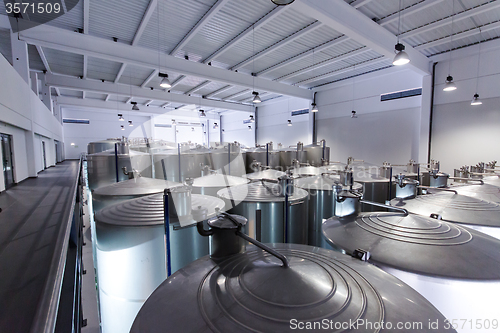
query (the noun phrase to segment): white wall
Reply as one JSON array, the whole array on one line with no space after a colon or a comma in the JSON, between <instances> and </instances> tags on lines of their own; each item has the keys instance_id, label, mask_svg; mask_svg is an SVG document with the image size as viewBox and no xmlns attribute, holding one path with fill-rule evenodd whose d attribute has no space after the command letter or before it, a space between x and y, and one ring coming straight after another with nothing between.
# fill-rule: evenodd
<instances>
[{"instance_id":1,"label":"white wall","mask_svg":"<svg viewBox=\"0 0 500 333\"><path fill-rule=\"evenodd\" d=\"M436 77L435 100L433 122L431 157L440 161L442 170L448 173L453 173L453 169L457 169L464 165L474 165L480 162L488 162L492 160L500 160L500 96L500 44L496 41L482 44L479 73L478 92L483 102L481 106L471 106L470 102L476 90L476 83L479 46L470 47L462 50L454 51L451 66L451 73L457 86L457 90L450 92L443 92L442 89L449 70L449 62L447 57L442 57L436 67Z\"/></svg>"},{"instance_id":2,"label":"white wall","mask_svg":"<svg viewBox=\"0 0 500 333\"><path fill-rule=\"evenodd\" d=\"M0 132L13 135L14 157L14 168L15 182L17 183L31 176L36 177L36 163L35 154L41 153L41 146L37 145L35 141L34 136L29 134L31 132L45 137L51 140L55 140L63 141L62 126L34 93L30 88L29 84L24 81L6 59L0 55ZM5 189L3 180L0 184L0 192ZM26 140L33 140L32 144Z\"/></svg>"},{"instance_id":3,"label":"white wall","mask_svg":"<svg viewBox=\"0 0 500 333\"><path fill-rule=\"evenodd\" d=\"M299 141L308 144L312 142L312 136L310 132L309 114L295 116L291 116L292 111L303 109L310 109L310 100L288 97L282 97L264 103L258 106L258 116L257 143L261 145L273 141L275 150L280 142L284 147L295 146ZM292 120L293 127L287 126L288 119Z\"/></svg>"},{"instance_id":4,"label":"white wall","mask_svg":"<svg viewBox=\"0 0 500 333\"><path fill-rule=\"evenodd\" d=\"M386 161L395 164L406 164L410 158L418 160L420 144L421 112L422 97L418 96L381 102L380 95L409 89L422 87L422 76L407 69L392 69L373 73L328 86L320 89L316 96L316 102L320 111L316 114L317 140L326 139L327 144L331 149L330 160L346 162L349 156L379 165ZM358 118L351 118L351 112L353 108L357 113Z\"/></svg>"},{"instance_id":5,"label":"white wall","mask_svg":"<svg viewBox=\"0 0 500 333\"><path fill-rule=\"evenodd\" d=\"M231 142L238 141L239 143L248 147L255 147L255 124L253 123L244 124L243 121L250 119L250 113L244 112L232 111L234 112L226 112L221 116L222 132L222 142ZM248 128L248 125L252 127L250 131Z\"/></svg>"}]
</instances>

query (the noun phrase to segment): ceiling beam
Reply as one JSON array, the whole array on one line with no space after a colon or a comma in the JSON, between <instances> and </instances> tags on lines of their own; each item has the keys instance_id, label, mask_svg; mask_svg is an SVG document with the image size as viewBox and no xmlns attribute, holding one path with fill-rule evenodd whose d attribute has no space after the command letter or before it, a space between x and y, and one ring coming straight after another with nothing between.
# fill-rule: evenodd
<instances>
[{"instance_id":1,"label":"ceiling beam","mask_svg":"<svg viewBox=\"0 0 500 333\"><path fill-rule=\"evenodd\" d=\"M272 20L284 12L288 8L292 6L277 6L269 12L252 25L247 28L236 36L231 40L209 56L202 61L204 63L210 62L215 59L230 48L251 34L256 30L260 29L264 25Z\"/></svg>"},{"instance_id":2,"label":"ceiling beam","mask_svg":"<svg viewBox=\"0 0 500 333\"><path fill-rule=\"evenodd\" d=\"M245 90L238 92L224 98L224 100L234 100L234 98L245 94L252 91L252 89L245 89Z\"/></svg>"},{"instance_id":3,"label":"ceiling beam","mask_svg":"<svg viewBox=\"0 0 500 333\"><path fill-rule=\"evenodd\" d=\"M105 101L96 99L87 99L83 100L79 98L63 96L59 96L55 99L61 107L68 107L82 109L89 109L89 111L95 111L95 109L111 110L121 112L128 112L132 110L130 104L121 102L117 103L116 101L110 102ZM137 111L140 113L165 114L165 110L160 108L153 107L149 107L146 112L143 110Z\"/></svg>"},{"instance_id":4,"label":"ceiling beam","mask_svg":"<svg viewBox=\"0 0 500 333\"><path fill-rule=\"evenodd\" d=\"M294 56L290 58L261 71L255 74L259 76L278 69L295 62L303 59L307 57L312 57L313 51L316 53L324 51L324 50L337 45L350 39L344 35L329 41L323 44L304 52Z\"/></svg>"},{"instance_id":5,"label":"ceiling beam","mask_svg":"<svg viewBox=\"0 0 500 333\"><path fill-rule=\"evenodd\" d=\"M146 106L150 106L150 104L151 104L155 101L153 100L149 100L143 104Z\"/></svg>"},{"instance_id":6,"label":"ceiling beam","mask_svg":"<svg viewBox=\"0 0 500 333\"><path fill-rule=\"evenodd\" d=\"M192 88L183 94L188 95L189 95L205 87L212 82L208 80L205 81Z\"/></svg>"},{"instance_id":7,"label":"ceiling beam","mask_svg":"<svg viewBox=\"0 0 500 333\"><path fill-rule=\"evenodd\" d=\"M206 24L212 19L229 0L218 0L204 15L188 33L183 38L174 48L169 54L174 56L178 51L183 49L196 34L203 29Z\"/></svg>"},{"instance_id":8,"label":"ceiling beam","mask_svg":"<svg viewBox=\"0 0 500 333\"><path fill-rule=\"evenodd\" d=\"M367 4L372 1L374 0L356 0L351 3L350 2L350 7L351 6L357 9L358 8L359 8Z\"/></svg>"},{"instance_id":9,"label":"ceiling beam","mask_svg":"<svg viewBox=\"0 0 500 333\"><path fill-rule=\"evenodd\" d=\"M52 71L46 57L44 52L41 46L36 46L36 48L40 57L45 68L48 73L52 73Z\"/></svg>"},{"instance_id":10,"label":"ceiling beam","mask_svg":"<svg viewBox=\"0 0 500 333\"><path fill-rule=\"evenodd\" d=\"M207 94L202 97L207 98L208 98L218 94L226 91L232 88L232 86L231 85L227 85L225 86Z\"/></svg>"},{"instance_id":11,"label":"ceiling beam","mask_svg":"<svg viewBox=\"0 0 500 333\"><path fill-rule=\"evenodd\" d=\"M389 60L384 57L380 57L358 64L349 66L342 69L337 70L327 73L308 79L300 81L294 84L300 85L303 85L316 81L338 75L350 72L354 70L380 63Z\"/></svg>"},{"instance_id":12,"label":"ceiling beam","mask_svg":"<svg viewBox=\"0 0 500 333\"><path fill-rule=\"evenodd\" d=\"M165 108L171 104L170 102L167 102L165 103L160 106L161 108Z\"/></svg>"},{"instance_id":13,"label":"ceiling beam","mask_svg":"<svg viewBox=\"0 0 500 333\"><path fill-rule=\"evenodd\" d=\"M49 86L73 90L99 93L104 94L111 94L128 97L131 96L137 98L167 102L171 102L185 104L201 104L204 106L225 109L230 109L240 111L252 111L252 106L208 99L201 99L197 97L193 97L180 94L169 93L159 90L155 90L143 89L139 87L87 79L83 80L76 78L58 75L48 74L46 81Z\"/></svg>"},{"instance_id":14,"label":"ceiling beam","mask_svg":"<svg viewBox=\"0 0 500 333\"><path fill-rule=\"evenodd\" d=\"M40 25L33 28L20 32L20 38L28 43L77 54L85 54L89 56L151 69L156 68L158 63L158 56L160 56L160 63L164 63L166 69L173 72L179 72L186 76L190 75L208 80L249 88L254 87L260 91L265 91L312 100L312 94L310 90L274 82L269 80L227 70L163 54L158 55L156 51L138 46L133 46L106 40L98 37L76 33L46 25Z\"/></svg>"},{"instance_id":15,"label":"ceiling beam","mask_svg":"<svg viewBox=\"0 0 500 333\"><path fill-rule=\"evenodd\" d=\"M492 23L465 31L458 33L453 35L453 39L456 40L466 38L473 36L478 35L482 32L486 32L500 28L500 22L496 22ZM447 36L442 38L422 44L413 47L418 50L423 50L445 44L450 42L449 36Z\"/></svg>"},{"instance_id":16,"label":"ceiling beam","mask_svg":"<svg viewBox=\"0 0 500 333\"><path fill-rule=\"evenodd\" d=\"M366 47L362 47L362 48L346 53L340 55L336 57L314 64L310 66L296 71L292 73L288 74L276 79L276 81L281 82L289 79L296 76L313 71L319 68L327 66L350 58L367 52L371 50Z\"/></svg>"},{"instance_id":17,"label":"ceiling beam","mask_svg":"<svg viewBox=\"0 0 500 333\"><path fill-rule=\"evenodd\" d=\"M83 0L83 23L84 21L83 28L83 33L85 34L89 34L89 18L90 4L90 0ZM87 79L88 67L88 56L84 54L83 59L83 78ZM85 99L85 94L84 97Z\"/></svg>"},{"instance_id":18,"label":"ceiling beam","mask_svg":"<svg viewBox=\"0 0 500 333\"><path fill-rule=\"evenodd\" d=\"M445 1L443 0L426 0L424 1L423 1L408 7L401 10L401 17L404 18L405 16L414 14L420 11L435 5L439 3ZM399 12L397 12L387 16L380 20L376 21L379 25L384 26L398 20L399 16Z\"/></svg>"},{"instance_id":19,"label":"ceiling beam","mask_svg":"<svg viewBox=\"0 0 500 333\"><path fill-rule=\"evenodd\" d=\"M313 23L292 34L276 43L244 60L231 68L231 70L237 70L243 67L280 48L285 46L311 32L321 27L322 23L317 21Z\"/></svg>"},{"instance_id":20,"label":"ceiling beam","mask_svg":"<svg viewBox=\"0 0 500 333\"><path fill-rule=\"evenodd\" d=\"M159 71L160 70L156 69L152 71L152 72L141 85L141 88L145 88L148 83L154 78L158 75Z\"/></svg>"},{"instance_id":21,"label":"ceiling beam","mask_svg":"<svg viewBox=\"0 0 500 333\"><path fill-rule=\"evenodd\" d=\"M114 83L118 83L126 68L126 64L124 63L122 63L120 68L118 72L114 81Z\"/></svg>"},{"instance_id":22,"label":"ceiling beam","mask_svg":"<svg viewBox=\"0 0 500 333\"><path fill-rule=\"evenodd\" d=\"M171 89L178 85L181 81L185 79L187 77L184 75L179 75L181 76L177 77L175 81L171 82L171 86L170 90Z\"/></svg>"},{"instance_id":23,"label":"ceiling beam","mask_svg":"<svg viewBox=\"0 0 500 333\"><path fill-rule=\"evenodd\" d=\"M394 46L397 42L397 37L348 4L343 0L318 1L314 0L303 0L296 3L295 8L305 15L314 18L337 31L346 35L358 42L390 59L394 58ZM427 75L430 73L430 61L423 54L406 44L406 51L410 57L411 61L407 66L420 74Z\"/></svg>"},{"instance_id":24,"label":"ceiling beam","mask_svg":"<svg viewBox=\"0 0 500 333\"><path fill-rule=\"evenodd\" d=\"M448 17L420 27L416 28L400 34L400 39L404 39L408 38L413 37L422 33L428 32L444 26L448 26L451 25L452 17L454 22L454 23L471 17L500 7L500 1L496 1L487 3Z\"/></svg>"}]
</instances>

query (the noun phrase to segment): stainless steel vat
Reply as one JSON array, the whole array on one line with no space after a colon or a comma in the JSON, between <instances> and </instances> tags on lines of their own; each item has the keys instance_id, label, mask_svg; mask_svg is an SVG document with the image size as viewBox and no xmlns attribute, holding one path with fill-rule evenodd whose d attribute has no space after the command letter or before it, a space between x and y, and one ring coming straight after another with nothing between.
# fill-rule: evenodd
<instances>
[{"instance_id":1,"label":"stainless steel vat","mask_svg":"<svg viewBox=\"0 0 500 333\"><path fill-rule=\"evenodd\" d=\"M324 168L312 166L305 166L303 167L302 167L290 169L290 171L294 177L308 177L320 175L326 171L326 169Z\"/></svg>"},{"instance_id":2,"label":"stainless steel vat","mask_svg":"<svg viewBox=\"0 0 500 333\"><path fill-rule=\"evenodd\" d=\"M449 319L454 318L494 318L500 305L500 252L496 250L500 247L500 241L474 230L454 224L423 216L411 214L406 216L397 212L372 212L340 218L335 217L328 220L323 224L324 235L331 245L350 254L359 249L368 251L371 256L369 261L395 276L415 289L426 298ZM477 332L474 327L461 326L459 332Z\"/></svg>"},{"instance_id":3,"label":"stainless steel vat","mask_svg":"<svg viewBox=\"0 0 500 333\"><path fill-rule=\"evenodd\" d=\"M203 166L207 165L211 167L210 150L203 147L198 147L193 149L189 146L180 144L177 150L170 150L154 154L153 155L155 178L168 180L176 182L183 182L188 178L196 178L201 176Z\"/></svg>"},{"instance_id":4,"label":"stainless steel vat","mask_svg":"<svg viewBox=\"0 0 500 333\"><path fill-rule=\"evenodd\" d=\"M296 147L292 147L286 148L279 150L280 158L280 165L283 171L293 166L293 161L297 161L304 164L308 163L307 158L307 153L304 149L303 143L299 142Z\"/></svg>"},{"instance_id":5,"label":"stainless steel vat","mask_svg":"<svg viewBox=\"0 0 500 333\"><path fill-rule=\"evenodd\" d=\"M190 185L194 193L202 194L217 197L217 192L223 188L246 184L250 181L245 178L228 175L218 174L213 174L194 179Z\"/></svg>"},{"instance_id":6,"label":"stainless steel vat","mask_svg":"<svg viewBox=\"0 0 500 333\"><path fill-rule=\"evenodd\" d=\"M340 175L320 175L306 178L300 178L295 180L295 186L305 190L309 193L308 226L308 244L315 246L331 249L330 245L325 240L322 233L322 224L324 220L334 216L336 206L341 206L345 201L338 202L335 198L333 187L340 184ZM353 183L353 189L361 193L362 189L362 185L358 183Z\"/></svg>"},{"instance_id":7,"label":"stainless steel vat","mask_svg":"<svg viewBox=\"0 0 500 333\"><path fill-rule=\"evenodd\" d=\"M99 290L102 333L128 332L133 320L143 303L155 288L167 277L166 268L164 215L163 194L157 194L123 202L103 209L96 213L97 273L99 284ZM194 225L182 228L174 218L170 220L170 244L172 273L200 257L208 254L208 239L199 235ZM223 209L224 205L223 201L214 197L192 194L192 206L194 210L201 206L207 208L207 218L214 216L217 209Z\"/></svg>"},{"instance_id":8,"label":"stainless steel vat","mask_svg":"<svg viewBox=\"0 0 500 333\"><path fill-rule=\"evenodd\" d=\"M359 170L354 172L354 181L362 184L363 188L363 199L374 202L381 203L385 203L389 198L389 193L390 183L389 179L373 174L365 172L360 172ZM361 211L374 211L379 209L369 205L362 204ZM395 196L395 185L393 185L393 192Z\"/></svg>"},{"instance_id":9,"label":"stainless steel vat","mask_svg":"<svg viewBox=\"0 0 500 333\"><path fill-rule=\"evenodd\" d=\"M268 169L266 170L249 173L246 176L247 179L254 180L269 179L276 180L280 177L284 176L285 172L273 169Z\"/></svg>"},{"instance_id":10,"label":"stainless steel vat","mask_svg":"<svg viewBox=\"0 0 500 333\"><path fill-rule=\"evenodd\" d=\"M241 149L240 144L235 142L227 144L222 148L210 150L210 164L212 168L220 173L240 177L246 175L246 165L245 161L246 157L246 153Z\"/></svg>"},{"instance_id":11,"label":"stainless steel vat","mask_svg":"<svg viewBox=\"0 0 500 333\"><path fill-rule=\"evenodd\" d=\"M121 181L127 180L133 177L133 174L139 174L144 177L152 177L152 165L150 155L145 153L129 150L127 146L122 143L117 145L119 154L115 154L115 149L103 152L87 155L87 167L89 187L92 190ZM125 174L124 169L130 174ZM118 161L118 167L116 167L116 161Z\"/></svg>"},{"instance_id":12,"label":"stainless steel vat","mask_svg":"<svg viewBox=\"0 0 500 333\"><path fill-rule=\"evenodd\" d=\"M259 162L263 166L267 166L271 168L276 168L280 166L280 162L279 157L280 159L279 151L272 150L272 145L266 145L266 147L259 147L247 149L246 154L246 172L250 173L258 170L257 169L254 162Z\"/></svg>"},{"instance_id":13,"label":"stainless steel vat","mask_svg":"<svg viewBox=\"0 0 500 333\"><path fill-rule=\"evenodd\" d=\"M439 188L443 188L448 186L448 184L449 174L448 174L441 172L422 172L421 177L422 185L430 187Z\"/></svg>"},{"instance_id":14,"label":"stainless steel vat","mask_svg":"<svg viewBox=\"0 0 500 333\"><path fill-rule=\"evenodd\" d=\"M280 188L278 184L262 181L258 181L244 185L236 186L229 189L223 189L218 192L218 196L225 200L227 207L234 206L228 212L232 214L241 215L248 219L248 223L245 231L249 236L265 243L278 243L285 242L303 244L307 244L308 238L307 212L308 206L308 193L302 189L296 188L291 196L288 197L288 204L285 211L285 197L280 195ZM235 207L232 202L239 203ZM287 232L285 236L285 228Z\"/></svg>"},{"instance_id":15,"label":"stainless steel vat","mask_svg":"<svg viewBox=\"0 0 500 333\"><path fill-rule=\"evenodd\" d=\"M93 207L94 212L96 212L103 208L123 201L157 193L162 193L166 189L180 186L183 184L174 182L144 177L139 177L137 178L131 179L109 185L95 189L92 193Z\"/></svg>"},{"instance_id":16,"label":"stainless steel vat","mask_svg":"<svg viewBox=\"0 0 500 333\"><path fill-rule=\"evenodd\" d=\"M142 308L132 326L131 333L148 333L173 332L259 332L267 333L288 332L313 324L315 329L303 329L308 332L339 332L348 331L371 332L395 332L394 328L398 322L423 322L420 332L454 332L454 329L445 329L445 318L426 299L397 279L370 264L336 252L304 245L290 244L273 244L272 249L288 259L289 267L283 267L282 261L274 256L252 246L245 252L229 256L225 259L212 259L208 256L200 259L174 274L153 293ZM349 329L349 322L370 323L371 329L362 325ZM428 322L436 322L435 330L428 327Z\"/></svg>"},{"instance_id":17,"label":"stainless steel vat","mask_svg":"<svg viewBox=\"0 0 500 333\"><path fill-rule=\"evenodd\" d=\"M318 167L323 166L325 162L329 164L330 158L330 147L325 146L327 141L323 140L319 142L307 145L303 148L306 153L307 161L310 165Z\"/></svg>"},{"instance_id":18,"label":"stainless steel vat","mask_svg":"<svg viewBox=\"0 0 500 333\"><path fill-rule=\"evenodd\" d=\"M113 150L115 146L115 143L119 143L122 142L118 139L106 139L108 140L103 140L99 141L91 142L87 145L87 153L89 154L93 154L101 152L108 150Z\"/></svg>"}]
</instances>

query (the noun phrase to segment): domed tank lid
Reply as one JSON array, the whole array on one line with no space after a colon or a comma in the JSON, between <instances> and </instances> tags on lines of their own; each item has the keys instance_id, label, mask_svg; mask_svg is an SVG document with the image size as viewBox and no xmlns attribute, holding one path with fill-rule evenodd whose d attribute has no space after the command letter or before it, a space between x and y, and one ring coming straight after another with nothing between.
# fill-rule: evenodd
<instances>
[{"instance_id":1,"label":"domed tank lid","mask_svg":"<svg viewBox=\"0 0 500 333\"><path fill-rule=\"evenodd\" d=\"M332 191L333 184L334 185L340 184L340 175L318 175L320 176L315 176L303 178L296 179L294 182L295 186L303 189L312 190L319 190ZM353 185L353 190L361 190L362 188L361 184L355 182Z\"/></svg>"},{"instance_id":2,"label":"domed tank lid","mask_svg":"<svg viewBox=\"0 0 500 333\"><path fill-rule=\"evenodd\" d=\"M390 179L383 177L379 176L375 174L371 174L367 172L360 172L356 170L353 170L353 175L354 181L362 183L386 182L388 183Z\"/></svg>"},{"instance_id":3,"label":"domed tank lid","mask_svg":"<svg viewBox=\"0 0 500 333\"><path fill-rule=\"evenodd\" d=\"M268 150L264 147L251 147L253 148L249 148L245 151L248 153L259 152L264 152L264 153Z\"/></svg>"},{"instance_id":4,"label":"domed tank lid","mask_svg":"<svg viewBox=\"0 0 500 333\"><path fill-rule=\"evenodd\" d=\"M467 196L482 200L498 203L500 203L500 187L484 183L486 184L479 185L470 185L454 186L450 189L457 190L458 194Z\"/></svg>"},{"instance_id":5,"label":"domed tank lid","mask_svg":"<svg viewBox=\"0 0 500 333\"><path fill-rule=\"evenodd\" d=\"M280 190L279 185L274 183L263 181L257 181L247 184L223 189L217 192L219 197L228 200L232 200L238 202L285 202L285 196L279 196ZM295 201L303 199L308 196L308 192L299 188L295 188L293 195L289 197L289 201Z\"/></svg>"},{"instance_id":6,"label":"domed tank lid","mask_svg":"<svg viewBox=\"0 0 500 333\"><path fill-rule=\"evenodd\" d=\"M205 176L196 178L193 181L193 187L226 187L247 184L250 180L243 178L229 175L217 174L213 174Z\"/></svg>"},{"instance_id":7,"label":"domed tank lid","mask_svg":"<svg viewBox=\"0 0 500 333\"><path fill-rule=\"evenodd\" d=\"M363 249L371 253L370 261L377 264L415 273L449 278L479 280L500 280L500 252L492 249L500 249L500 241L477 231L454 224L431 218L412 214L405 216L399 213L389 212L366 212L357 216L333 217L323 223L323 233L329 243L351 254L357 249Z\"/></svg>"},{"instance_id":8,"label":"domed tank lid","mask_svg":"<svg viewBox=\"0 0 500 333\"><path fill-rule=\"evenodd\" d=\"M155 195L146 196L116 204L103 209L97 212L95 216L96 223L102 223L119 226L134 227L160 225L164 223L164 203L163 194L153 194ZM191 194L192 209L196 211L200 211L200 206L207 209L207 219L216 215L218 210L222 210L225 204L223 200L210 196ZM171 221L172 223L177 221Z\"/></svg>"},{"instance_id":9,"label":"domed tank lid","mask_svg":"<svg viewBox=\"0 0 500 333\"><path fill-rule=\"evenodd\" d=\"M447 192L435 193L437 194L420 195L413 199L404 200L394 199L392 205L406 209L410 212L428 217L432 214L437 214L441 215L442 219L447 221L471 225L494 227L500 227L500 205L495 203L486 201L471 197Z\"/></svg>"},{"instance_id":10,"label":"domed tank lid","mask_svg":"<svg viewBox=\"0 0 500 333\"><path fill-rule=\"evenodd\" d=\"M269 179L277 180L280 177L284 176L285 172L273 169L269 169L261 171L260 171L247 174L246 175L247 178L252 180Z\"/></svg>"},{"instance_id":11,"label":"domed tank lid","mask_svg":"<svg viewBox=\"0 0 500 333\"><path fill-rule=\"evenodd\" d=\"M181 183L144 177L139 177L137 178L131 179L98 188L93 191L93 194L99 196L135 196L162 193L164 189L176 187L182 185Z\"/></svg>"},{"instance_id":12,"label":"domed tank lid","mask_svg":"<svg viewBox=\"0 0 500 333\"><path fill-rule=\"evenodd\" d=\"M237 229L240 227L232 221L227 217L223 215L218 215L217 217L212 219L208 221L208 225L213 228L222 229ZM246 225L248 220L245 217L237 215L232 215L230 216L234 219L242 226Z\"/></svg>"},{"instance_id":13,"label":"domed tank lid","mask_svg":"<svg viewBox=\"0 0 500 333\"><path fill-rule=\"evenodd\" d=\"M380 328L382 323L395 323L403 321L424 323L421 332L435 332L426 326L429 320L439 322L439 332L455 332L444 329L445 319L426 299L401 281L372 265L339 253L309 246L293 244L275 244L274 249L288 258L290 266L284 269L280 260L266 252L250 247L248 251L217 263L208 257L201 258L173 274L155 290L140 310L131 328L131 333L148 332L163 332L166 326L172 332L290 332L294 322L323 322L332 325L324 332L339 332L349 330L335 324L362 321L373 325L371 330L359 325L358 330L362 332L389 332L394 330ZM307 332L322 330L316 329Z\"/></svg>"},{"instance_id":14,"label":"domed tank lid","mask_svg":"<svg viewBox=\"0 0 500 333\"><path fill-rule=\"evenodd\" d=\"M311 166L307 166L305 167L295 168L291 169L293 176L312 176L319 175L324 172L324 169L322 168Z\"/></svg>"}]
</instances>

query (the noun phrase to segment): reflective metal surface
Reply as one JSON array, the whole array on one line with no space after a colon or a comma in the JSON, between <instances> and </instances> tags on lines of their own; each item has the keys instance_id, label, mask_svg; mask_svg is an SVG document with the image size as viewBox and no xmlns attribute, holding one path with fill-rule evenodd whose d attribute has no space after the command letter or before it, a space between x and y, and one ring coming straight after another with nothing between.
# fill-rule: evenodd
<instances>
[{"instance_id":1,"label":"reflective metal surface","mask_svg":"<svg viewBox=\"0 0 500 333\"><path fill-rule=\"evenodd\" d=\"M419 274L460 279L483 280L500 280L500 252L492 249L500 249L500 241L474 230L454 224L427 217L412 214L405 216L399 213L389 212L373 212L340 218L334 217L324 222L323 227L323 233L329 243L350 253L359 248L369 251L371 255L370 262Z\"/></svg>"},{"instance_id":2,"label":"reflective metal surface","mask_svg":"<svg viewBox=\"0 0 500 333\"><path fill-rule=\"evenodd\" d=\"M119 143L121 141L117 139L108 139L106 140L98 141L94 142L90 142L87 146L87 153L89 154L93 154L101 152L108 150L114 149L115 145L115 143Z\"/></svg>"},{"instance_id":3,"label":"reflective metal surface","mask_svg":"<svg viewBox=\"0 0 500 333\"><path fill-rule=\"evenodd\" d=\"M325 170L324 168L312 166L307 166L303 167L290 169L292 173L293 176L298 177L307 177L321 175Z\"/></svg>"},{"instance_id":4,"label":"reflective metal surface","mask_svg":"<svg viewBox=\"0 0 500 333\"><path fill-rule=\"evenodd\" d=\"M394 199L391 203L394 206L404 208L413 213L425 216L430 216L430 214L437 214L441 215L443 220L470 225L500 227L500 205L482 200L458 194L448 193L438 193L434 194L420 195L413 199L403 200Z\"/></svg>"},{"instance_id":5,"label":"reflective metal surface","mask_svg":"<svg viewBox=\"0 0 500 333\"><path fill-rule=\"evenodd\" d=\"M214 170L217 170L224 174L241 177L246 174L246 152L243 151L238 143L229 143L222 148L216 149L212 149L210 152L210 164Z\"/></svg>"},{"instance_id":6,"label":"reflective metal surface","mask_svg":"<svg viewBox=\"0 0 500 333\"><path fill-rule=\"evenodd\" d=\"M334 216L335 208L336 206L340 206L346 201L336 202L332 187L340 183L340 175L322 175L305 178L300 178L295 180L295 186L308 191L309 195L308 224L308 244L311 245L331 249L330 245L325 240L322 233L322 226L323 220ZM354 182L353 189L362 192L362 185Z\"/></svg>"},{"instance_id":7,"label":"reflective metal surface","mask_svg":"<svg viewBox=\"0 0 500 333\"><path fill-rule=\"evenodd\" d=\"M276 180L280 177L284 176L285 172L273 169L268 169L266 170L249 173L245 177L251 180L269 179Z\"/></svg>"},{"instance_id":8,"label":"reflective metal surface","mask_svg":"<svg viewBox=\"0 0 500 333\"><path fill-rule=\"evenodd\" d=\"M296 188L292 196L288 197L288 204L285 211L285 197L280 196L281 190L278 184L266 182L253 182L246 185L242 185L224 189L218 192L218 196L226 201L226 206L233 207L228 212L232 214L244 216L248 221L245 231L249 236L265 243L284 242L303 244L307 244L308 238L307 212L308 206L308 193L302 189ZM287 231L285 236L285 228Z\"/></svg>"},{"instance_id":9,"label":"reflective metal surface","mask_svg":"<svg viewBox=\"0 0 500 333\"><path fill-rule=\"evenodd\" d=\"M268 145L268 148L264 147L259 147L251 148L246 150L246 168L247 174L256 171L255 162L259 162L263 166L267 166L271 168L276 168L280 166L280 156L278 151L272 150L272 145Z\"/></svg>"},{"instance_id":10,"label":"reflective metal surface","mask_svg":"<svg viewBox=\"0 0 500 333\"><path fill-rule=\"evenodd\" d=\"M250 181L245 178L228 175L217 174L213 174L194 179L192 186L193 193L208 195L212 196L217 197L217 192L222 189L228 187L246 184Z\"/></svg>"},{"instance_id":11,"label":"reflective metal surface","mask_svg":"<svg viewBox=\"0 0 500 333\"><path fill-rule=\"evenodd\" d=\"M389 179L376 175L370 174L366 172L359 172L355 170L354 175L354 181L363 184L363 199L370 201L381 203L385 203L389 198L389 188L390 184ZM363 204L361 209L364 211L376 211L381 209L379 209L369 205ZM392 192L395 196L395 184L393 184L393 190Z\"/></svg>"},{"instance_id":12,"label":"reflective metal surface","mask_svg":"<svg viewBox=\"0 0 500 333\"><path fill-rule=\"evenodd\" d=\"M448 181L449 175L445 173L439 172L437 173L425 172L421 174L422 185L430 187L434 187L438 188L447 187L448 185Z\"/></svg>"},{"instance_id":13,"label":"reflective metal surface","mask_svg":"<svg viewBox=\"0 0 500 333\"><path fill-rule=\"evenodd\" d=\"M323 140L320 142L304 146L303 150L306 152L307 161L310 165L318 167L322 166L324 161L325 162L329 163L330 159L330 147L327 147L325 141Z\"/></svg>"},{"instance_id":14,"label":"reflective metal surface","mask_svg":"<svg viewBox=\"0 0 500 333\"><path fill-rule=\"evenodd\" d=\"M133 324L131 333L159 332L189 332L290 332L298 322L326 322L333 326L312 329L307 331L345 332L349 331L370 332L394 332L394 329L380 329L382 322L394 325L398 322L422 322L423 326L418 332L436 332L427 327L429 321L438 322L437 332L453 332L443 328L445 318L425 299L405 284L374 266L345 255L319 248L292 244L274 244L274 249L288 258L290 268L284 268L278 259L266 252L252 248L245 253L232 256L225 260L217 263L208 257L198 260L173 275L156 290L144 305ZM353 329L344 323L354 322L371 322L372 327L358 326Z\"/></svg>"},{"instance_id":15,"label":"reflective metal surface","mask_svg":"<svg viewBox=\"0 0 500 333\"><path fill-rule=\"evenodd\" d=\"M467 196L475 198L481 200L492 202L500 204L500 187L485 183L481 185L471 185L455 186L451 186L450 189L457 190L458 194Z\"/></svg>"},{"instance_id":16,"label":"reflective metal surface","mask_svg":"<svg viewBox=\"0 0 500 333\"><path fill-rule=\"evenodd\" d=\"M166 268L163 194L157 194L126 201L103 209L95 214L96 229L97 261L97 272L99 283L99 293L101 308L102 329L104 333L127 332L130 327L127 318L134 318L142 304L150 294L166 277ZM172 272L209 253L208 239L197 234L195 226L180 228L179 223L172 220L170 224L170 240ZM208 217L216 216L216 208L223 209L224 205L223 201L212 197L192 194L192 209L202 206L208 209Z\"/></svg>"},{"instance_id":17,"label":"reflective metal surface","mask_svg":"<svg viewBox=\"0 0 500 333\"><path fill-rule=\"evenodd\" d=\"M155 178L168 180L178 182L182 182L189 178L196 178L201 176L203 166L207 165L211 166L211 161L209 153L209 149L203 147L199 147L195 149L183 149L181 146L179 149L158 153L153 155L153 159L155 168Z\"/></svg>"}]
</instances>

